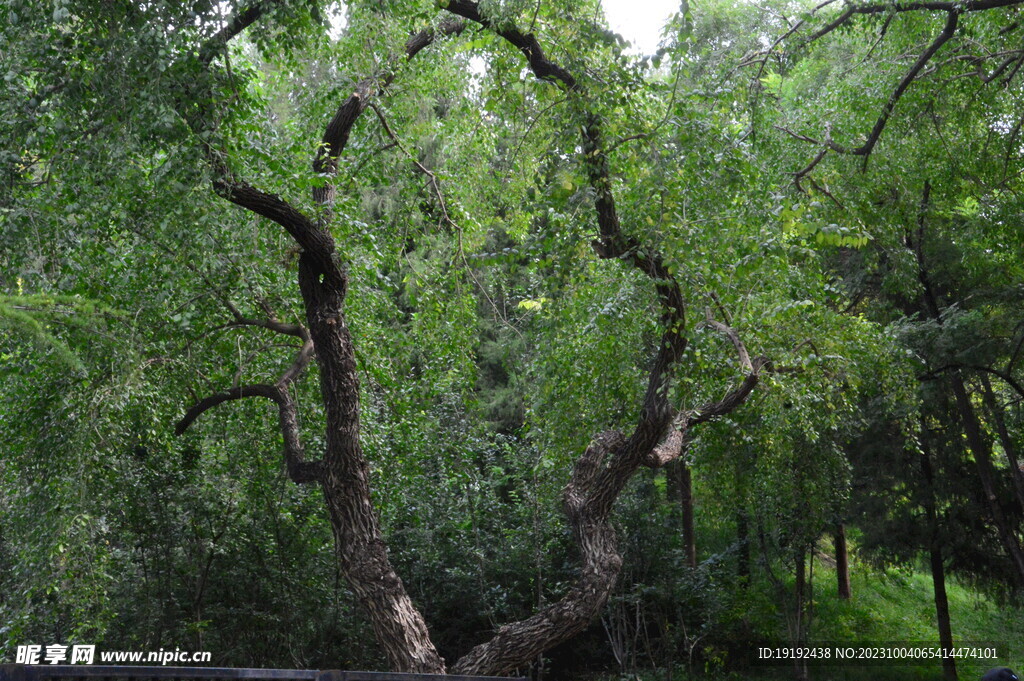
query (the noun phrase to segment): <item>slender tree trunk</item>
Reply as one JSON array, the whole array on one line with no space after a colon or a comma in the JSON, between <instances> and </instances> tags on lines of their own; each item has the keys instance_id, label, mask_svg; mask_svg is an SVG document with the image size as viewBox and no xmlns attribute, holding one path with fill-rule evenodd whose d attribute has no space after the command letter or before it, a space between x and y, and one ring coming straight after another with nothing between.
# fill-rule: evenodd
<instances>
[{"instance_id":1,"label":"slender tree trunk","mask_svg":"<svg viewBox=\"0 0 1024 681\"><path fill-rule=\"evenodd\" d=\"M794 598L795 630L795 640L798 644L803 641L804 610L806 583L806 552L802 548L796 556L795 561Z\"/></svg>"},{"instance_id":2,"label":"slender tree trunk","mask_svg":"<svg viewBox=\"0 0 1024 681\"><path fill-rule=\"evenodd\" d=\"M1001 444L1009 466L1011 478L1014 484L1014 489L1020 509L1024 513L1024 472L1022 472L1016 450L1016 446L1007 429L1002 410L998 405L988 377L982 374L981 379L983 390L982 396L987 409L995 425L995 429Z\"/></svg>"},{"instance_id":3,"label":"slender tree trunk","mask_svg":"<svg viewBox=\"0 0 1024 681\"><path fill-rule=\"evenodd\" d=\"M1000 505L996 490L996 476L987 444L982 436L980 426L962 379L958 373L954 373L951 380L954 394L964 430L967 436L968 444L973 454L987 504L1001 541L1011 560L1015 571L1015 580L1018 585L1024 585L1024 552Z\"/></svg>"},{"instance_id":4,"label":"slender tree trunk","mask_svg":"<svg viewBox=\"0 0 1024 681\"><path fill-rule=\"evenodd\" d=\"M805 626L805 611L807 580L806 571L807 565L807 552L802 547L796 556L795 565L794 607L795 620L794 645L799 646L804 645L806 637ZM807 677L807 668L803 659L794 658L794 678L798 681L804 681Z\"/></svg>"},{"instance_id":5,"label":"slender tree trunk","mask_svg":"<svg viewBox=\"0 0 1024 681\"><path fill-rule=\"evenodd\" d=\"M681 530L686 564L691 568L696 568L697 562L697 555L695 542L694 521L694 511L692 481L692 472L684 457L680 457L672 467L672 472L680 506L682 526Z\"/></svg>"},{"instance_id":6,"label":"slender tree trunk","mask_svg":"<svg viewBox=\"0 0 1024 681\"><path fill-rule=\"evenodd\" d=\"M837 585L838 597L843 600L850 600L852 595L850 579L848 552L845 525L841 522L836 524L833 534L836 563Z\"/></svg>"},{"instance_id":7,"label":"slender tree trunk","mask_svg":"<svg viewBox=\"0 0 1024 681\"><path fill-rule=\"evenodd\" d=\"M741 505L738 509L736 517L737 529L738 558L737 565L737 574L741 581L741 585L745 587L749 584L750 570L750 562L749 515L745 507Z\"/></svg>"},{"instance_id":8,"label":"slender tree trunk","mask_svg":"<svg viewBox=\"0 0 1024 681\"><path fill-rule=\"evenodd\" d=\"M934 476L928 447L925 439L926 433L922 426L921 440L922 444L921 468L926 487L925 506L929 537L929 554L938 632L943 655L943 676L945 681L957 681L956 659L952 656L953 642L950 614L945 582L944 562L936 508L936 502L934 488Z\"/></svg>"},{"instance_id":9,"label":"slender tree trunk","mask_svg":"<svg viewBox=\"0 0 1024 681\"><path fill-rule=\"evenodd\" d=\"M1013 564L1015 581L1018 586L1024 586L1024 553L998 502L996 491L996 478L988 446L983 439L980 426L959 371L952 373L951 381L956 402L968 443L974 457L988 507L1001 541ZM940 326L944 322L935 289L932 285L925 260L923 246L927 214L930 204L930 182L926 179L920 208L916 241L908 232L905 245L914 253L918 266L918 278L922 286L924 304L929 314Z\"/></svg>"},{"instance_id":10,"label":"slender tree trunk","mask_svg":"<svg viewBox=\"0 0 1024 681\"><path fill-rule=\"evenodd\" d=\"M944 653L943 660L943 676L946 681L957 681L958 676L955 659L952 654L953 642L949 607L945 584L944 563L941 546L938 542L932 541L929 553L937 622L939 633L940 645Z\"/></svg>"}]
</instances>

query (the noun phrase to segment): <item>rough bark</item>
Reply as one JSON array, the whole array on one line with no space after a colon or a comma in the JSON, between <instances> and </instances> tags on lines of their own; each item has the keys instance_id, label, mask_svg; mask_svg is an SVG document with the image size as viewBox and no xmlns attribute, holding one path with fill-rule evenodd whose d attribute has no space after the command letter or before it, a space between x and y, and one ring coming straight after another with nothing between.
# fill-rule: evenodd
<instances>
[{"instance_id":1,"label":"rough bark","mask_svg":"<svg viewBox=\"0 0 1024 681\"><path fill-rule=\"evenodd\" d=\"M371 502L369 468L361 446L359 382L354 349L343 308L347 280L322 271L317 264L323 260L305 252L299 261L299 281L310 331L316 350L326 427L321 485L327 505L341 571L369 618L378 642L387 654L391 666L395 671L444 673L445 667L431 640L424 618L415 607L389 561L376 512Z\"/></svg>"},{"instance_id":2,"label":"rough bark","mask_svg":"<svg viewBox=\"0 0 1024 681\"><path fill-rule=\"evenodd\" d=\"M501 627L491 640L476 647L456 663L453 671L464 674L500 674L529 663L535 656L584 630L600 613L617 579L621 564L609 515L616 499L637 468L646 462L664 438L676 413L666 398L673 365L685 349L685 309L679 285L664 264L661 255L622 232L615 204L599 118L587 112L582 129L582 149L589 183L595 194L595 208L600 237L593 244L595 252L603 259L618 259L650 276L662 305L662 339L651 366L639 418L631 435L607 432L597 437L576 464L571 480L565 491L564 509L584 563L576 583L562 599L526 620ZM585 109L582 90L568 70L547 59L535 36L508 25L493 26L475 2L456 0L445 5L448 11L489 28L523 53L536 77L560 83Z\"/></svg>"},{"instance_id":3,"label":"rough bark","mask_svg":"<svg viewBox=\"0 0 1024 681\"><path fill-rule=\"evenodd\" d=\"M746 400L756 384L763 359L752 366L747 356L748 377L722 401L691 412L676 412L667 398L673 366L685 349L686 310L679 282L666 266L661 253L622 231L614 197L608 159L605 151L600 118L588 109L585 90L568 70L548 59L535 36L507 23L494 25L473 0L450 0L444 6L450 12L492 30L523 54L536 78L560 84L581 112L582 156L593 197L599 236L591 245L601 259L614 259L636 268L648 277L657 292L661 308L662 338L652 363L638 421L629 437L608 432L598 436L577 463L565 494L565 511L584 562L577 582L560 601L526 620L502 627L490 641L477 646L455 664L454 672L465 674L500 674L526 664L543 651L585 629L599 613L614 586L621 566L608 516L623 487L641 465L660 466L680 456L685 447L687 427L732 411Z\"/></svg>"},{"instance_id":4,"label":"rough bark","mask_svg":"<svg viewBox=\"0 0 1024 681\"><path fill-rule=\"evenodd\" d=\"M528 664L540 653L584 630L599 613L616 582L622 564L609 518L616 499L639 466L656 464L651 455L661 444L661 451L677 458L683 449L686 427L732 411L746 400L756 384L761 361L752 366L747 357L748 377L725 400L688 412L678 412L668 403L668 392L673 366L685 349L685 308L679 284L665 265L661 254L620 230L598 116L587 113L582 127L583 157L595 200L599 236L593 247L601 258L618 260L648 275L661 301L663 334L651 366L637 424L629 436L609 431L597 436L576 464L564 496L564 509L582 558L580 577L563 599L525 620L500 628L492 640L473 649L454 666L455 673L496 674ZM216 194L283 227L302 249L298 277L310 340L317 360L325 419L325 449L314 478L321 483L327 504L341 570L363 606L394 670L411 672L445 672L445 665L431 642L425 623L390 564L370 495L369 468L360 444L359 385L353 342L346 323L344 304L349 280L329 228L335 189L330 182L313 191L318 210L315 218L306 215L281 198L262 191L230 173L217 149L207 148ZM353 125L379 91L393 76L388 72L360 82L327 124L313 169L333 176ZM447 9L494 30L523 53L538 78L560 82L585 109L582 90L568 71L547 59L534 36L509 26L493 27L474 2L455 1ZM199 51L207 67L232 37L259 19L271 1L267 0L245 9ZM406 59L433 41L434 33L424 32L406 42ZM461 20L442 23L442 34L461 31ZM205 403L188 421L220 400ZM202 116L190 119L201 133ZM262 395L286 403L277 392Z\"/></svg>"},{"instance_id":5,"label":"rough bark","mask_svg":"<svg viewBox=\"0 0 1024 681\"><path fill-rule=\"evenodd\" d=\"M627 442L621 433L610 431L598 436L576 463L571 479L564 492L563 505L581 555L582 568L577 582L562 599L525 620L501 627L490 641L475 648L457 662L452 671L461 674L485 674L502 673L527 663L549 648L571 638L586 629L602 610L616 582L622 563L618 550L615 532L608 520L611 495L597 493L604 487L617 485L618 481L606 475L605 460L620 453Z\"/></svg>"},{"instance_id":6,"label":"rough bark","mask_svg":"<svg viewBox=\"0 0 1024 681\"><path fill-rule=\"evenodd\" d=\"M369 467L361 447L359 381L352 339L346 321L344 306L349 280L329 228L334 190L330 182L316 189L313 197L321 210L312 219L278 196L261 191L229 172L217 149L205 149L214 174L213 187L217 195L284 228L303 251L299 259L298 282L304 304L308 337L299 357L308 362L315 351L325 416L325 448L321 462L303 461L294 404L287 393L287 386L300 372L293 367L274 385L245 386L205 399L190 410L178 425L181 432L202 412L224 401L256 395L270 398L279 404L289 472L298 481L317 480L323 489L334 537L340 569L367 615L394 671L444 673L445 665L431 641L425 620L412 602L389 561L370 492ZM360 82L327 124L314 168L318 172L333 176L353 125L377 91L373 82L391 82L392 74ZM244 9L200 50L201 60L207 67L229 40L261 17L271 2L258 2ZM424 31L407 41L405 59L413 56L435 38L434 31ZM446 22L441 33L461 31L461 22ZM189 119L199 133L208 122L194 116ZM238 324L246 325L247 321L233 310Z\"/></svg>"}]
</instances>

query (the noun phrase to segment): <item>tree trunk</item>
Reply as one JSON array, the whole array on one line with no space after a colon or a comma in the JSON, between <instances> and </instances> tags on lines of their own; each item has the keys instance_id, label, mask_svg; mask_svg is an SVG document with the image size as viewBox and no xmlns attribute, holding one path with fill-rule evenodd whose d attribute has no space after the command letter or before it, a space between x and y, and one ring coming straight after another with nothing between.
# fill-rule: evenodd
<instances>
[{"instance_id":1,"label":"tree trunk","mask_svg":"<svg viewBox=\"0 0 1024 681\"><path fill-rule=\"evenodd\" d=\"M745 587L749 584L750 568L749 515L745 507L741 505L738 509L736 514L737 532L738 555L737 568L737 575L740 579L741 585Z\"/></svg>"},{"instance_id":2,"label":"tree trunk","mask_svg":"<svg viewBox=\"0 0 1024 681\"><path fill-rule=\"evenodd\" d=\"M621 433L610 431L598 436L576 463L571 479L564 492L564 508L581 555L583 565L577 582L562 599L525 620L500 627L492 639L476 647L458 661L452 670L457 674L476 675L502 674L528 663L549 648L573 637L586 629L602 610L617 580L623 562L618 552L615 532L608 518L618 493L631 475L624 470L604 466L609 457L614 460L628 449L629 444Z\"/></svg>"},{"instance_id":3,"label":"tree trunk","mask_svg":"<svg viewBox=\"0 0 1024 681\"><path fill-rule=\"evenodd\" d=\"M949 607L945 583L944 564L941 545L933 540L929 552L935 605L940 644L943 651L943 676L946 681L957 681L958 678L955 659L952 654L953 643Z\"/></svg>"},{"instance_id":4,"label":"tree trunk","mask_svg":"<svg viewBox=\"0 0 1024 681\"><path fill-rule=\"evenodd\" d=\"M203 148L212 172L212 186L217 195L284 228L301 250L297 275L308 327L308 337L293 367L273 385L240 386L201 401L177 424L179 434L204 410L227 400L259 396L278 402L288 473L297 482L319 481L326 501L340 569L368 617L393 671L444 673L445 665L430 639L427 627L390 563L370 494L369 467L361 448L359 381L354 349L343 310L349 280L330 229L334 191L332 183L314 189L313 198L319 209L312 217L276 195L259 190L235 174L222 152L205 141ZM289 385L315 352L324 411L325 445L322 461L303 461L294 402L287 393ZM326 129L313 166L318 173L333 177L353 124L368 105L377 85L374 78L359 83L352 94L337 109ZM265 14L271 3L258 3L231 18L221 31L203 45L198 55L207 68L234 37ZM207 109L181 111L198 139L206 140L216 124ZM434 30L415 35L406 45L406 56L410 56L433 40ZM272 320L260 325L291 336L307 334ZM214 101L209 92L203 92L200 101ZM458 30L452 26L439 28L443 33Z\"/></svg>"},{"instance_id":5,"label":"tree trunk","mask_svg":"<svg viewBox=\"0 0 1024 681\"><path fill-rule=\"evenodd\" d=\"M942 554L941 537L939 531L934 488L934 477L928 447L925 440L926 432L922 426L921 440L922 444L922 454L921 465L926 487L925 506L929 537L929 554L938 632L943 655L943 676L946 681L957 681L956 661L952 654L953 642L949 607L945 582L944 562Z\"/></svg>"},{"instance_id":6,"label":"tree trunk","mask_svg":"<svg viewBox=\"0 0 1024 681\"><path fill-rule=\"evenodd\" d=\"M337 253L330 227L335 189L330 182L313 190L317 213L310 217L276 195L263 192L235 176L219 150L206 146L216 194L283 227L301 249L298 278L308 325L308 339L293 368L272 385L239 386L198 403L178 425L183 430L203 411L226 400L257 396L273 399L279 407L289 473L296 482L319 481L325 496L341 570L366 612L395 672L445 672L445 665L430 640L426 625L390 564L370 494L369 467L361 449L359 424L360 396L354 348L343 311L349 276ZM564 495L565 512L583 561L578 581L562 599L525 620L501 627L491 640L475 647L452 667L459 674L500 674L528 664L545 651L584 630L598 616L615 584L622 564L609 516L619 494L641 465L657 467L679 457L685 446L684 432L691 426L731 412L749 397L767 360L752 360L733 329L709 319L708 323L731 338L747 374L742 383L720 401L692 410L678 410L668 401L674 365L686 349L686 307L679 283L660 252L621 230L598 115L583 111L581 153L594 200L600 236L592 244L599 257L635 267L652 282L661 306L662 336L651 365L637 424L629 437L610 431L599 435L576 463ZM326 425L325 450L321 461L305 462L299 440L295 407L286 389L315 350ZM537 78L559 82L584 111L588 102L585 91L567 70L547 59L535 37L507 23L495 27L473 0L450 0L445 9L491 29L522 52ZM338 108L326 128L313 165L317 174L333 177L355 121L369 105L380 83L390 83L393 72L380 79L364 79ZM268 5L259 3L233 19L200 50L200 59L207 67L230 40L261 16ZM430 43L435 32L427 30L406 42L406 59ZM190 110L186 116L200 139L205 139L207 122ZM459 20L438 28L445 33L463 30Z\"/></svg>"},{"instance_id":7,"label":"tree trunk","mask_svg":"<svg viewBox=\"0 0 1024 681\"><path fill-rule=\"evenodd\" d=\"M691 569L696 568L697 560L694 525L694 511L692 481L692 472L684 457L680 457L672 467L671 471L679 501L681 514L681 531L686 562Z\"/></svg>"},{"instance_id":8,"label":"tree trunk","mask_svg":"<svg viewBox=\"0 0 1024 681\"><path fill-rule=\"evenodd\" d=\"M850 600L852 595L850 579L848 556L848 551L845 527L844 523L839 523L835 526L833 535L836 563L837 585L838 597L843 600Z\"/></svg>"},{"instance_id":9,"label":"tree trunk","mask_svg":"<svg viewBox=\"0 0 1024 681\"><path fill-rule=\"evenodd\" d=\"M1015 445L1006 426L1002 410L998 405L988 377L982 374L981 379L983 390L982 396L987 409L995 425L995 429L1005 454L1009 466L1011 478L1014 484L1014 489L1020 509L1024 513L1024 473L1021 469Z\"/></svg>"},{"instance_id":10,"label":"tree trunk","mask_svg":"<svg viewBox=\"0 0 1024 681\"><path fill-rule=\"evenodd\" d=\"M390 563L370 494L369 467L362 451L359 428L360 395L354 349L343 311L345 284L322 272L306 253L300 259L299 276L309 330L316 349L326 422L324 472L321 483L327 505L341 571L369 618L378 641L386 653L392 670L404 672L444 673L445 665L430 639L425 621L414 605Z\"/></svg>"},{"instance_id":11,"label":"tree trunk","mask_svg":"<svg viewBox=\"0 0 1024 681\"><path fill-rule=\"evenodd\" d=\"M1024 586L1024 553L998 502L996 491L996 478L988 447L982 435L978 420L959 371L954 371L951 380L958 411L969 445L974 457L988 507L1001 541L1010 558L1014 571L1014 581L1019 586ZM924 304L929 314L939 326L943 324L942 313L925 261L923 245L927 214L930 204L930 182L925 180L918 221L917 240L907 233L906 245L914 254L918 267L918 278L922 286Z\"/></svg>"},{"instance_id":12,"label":"tree trunk","mask_svg":"<svg viewBox=\"0 0 1024 681\"><path fill-rule=\"evenodd\" d=\"M802 547L798 552L795 559L794 614L795 627L794 632L794 646L802 646L806 643L805 621L806 585L807 581L806 574L807 553ZM794 678L798 681L804 681L807 677L807 669L805 661L799 658L794 658Z\"/></svg>"},{"instance_id":13,"label":"tree trunk","mask_svg":"<svg viewBox=\"0 0 1024 681\"><path fill-rule=\"evenodd\" d=\"M962 379L958 373L954 373L951 380L957 406L970 448L973 454L987 504L1001 541L1014 567L1016 584L1024 587L1024 554L1016 536L1001 508L996 490L995 473L987 444L982 436L980 426Z\"/></svg>"}]
</instances>

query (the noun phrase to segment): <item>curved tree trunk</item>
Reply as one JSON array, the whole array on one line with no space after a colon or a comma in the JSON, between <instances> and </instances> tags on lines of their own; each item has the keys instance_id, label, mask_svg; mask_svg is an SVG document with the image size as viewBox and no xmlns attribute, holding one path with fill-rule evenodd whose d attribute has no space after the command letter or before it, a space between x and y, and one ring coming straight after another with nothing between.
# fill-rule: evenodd
<instances>
[{"instance_id":1,"label":"curved tree trunk","mask_svg":"<svg viewBox=\"0 0 1024 681\"><path fill-rule=\"evenodd\" d=\"M306 341L295 364L275 385L242 386L199 402L178 425L181 431L206 409L227 400L255 396L267 397L278 403L289 474L297 482L319 481L325 496L341 571L370 619L378 641L395 671L444 673L446 667L430 639L426 624L391 566L371 498L368 466L360 443L359 384L354 347L343 313L349 274L339 258L329 226L334 189L330 184L315 188L313 197L319 209L314 219L279 197L259 190L232 174L218 149L206 148L216 194L283 227L300 247L299 282L309 330L289 330L275 321L256 324L301 337ZM680 456L688 427L733 411L749 397L766 360L752 362L735 332L709 318L707 322L732 340L748 376L721 401L687 412L677 412L667 401L673 366L686 348L685 307L678 282L656 250L621 232L598 117L584 111L582 150L590 184L594 191L599 235L593 246L600 258L618 260L641 271L651 280L661 302L663 335L650 370L637 425L629 438L615 431L600 434L577 461L564 497L565 511L583 560L578 581L561 600L523 621L500 628L492 640L476 647L453 667L457 673L498 674L523 666L551 647L581 632L598 616L615 585L622 563L609 517L620 492L641 465L660 466ZM305 462L299 442L295 406L286 389L315 351L326 422L326 448L321 461ZM327 124L313 169L329 178L335 175L353 124L370 104L380 85L391 82L392 74L360 82ZM582 90L567 70L547 60L533 35L508 26L492 27L473 1L454 0L445 5L448 10L492 29L522 52L538 78L559 81L579 105L586 105ZM261 3L232 19L199 53L207 67L233 36L260 18L268 6ZM434 31L424 31L406 42L405 59L432 42ZM448 21L437 29L445 34L462 31L462 22ZM209 123L199 115L189 119L198 133Z\"/></svg>"},{"instance_id":2,"label":"curved tree trunk","mask_svg":"<svg viewBox=\"0 0 1024 681\"><path fill-rule=\"evenodd\" d=\"M581 113L582 159L594 197L599 237L591 244L600 259L616 259L641 271L654 285L661 307L662 338L652 364L638 422L629 438L613 431L599 435L576 464L565 494L565 511L582 556L583 568L575 586L558 602L526 620L501 627L493 639L473 649L453 666L455 672L469 674L500 674L529 663L538 654L582 631L598 616L613 588L622 565L608 517L622 489L641 465L660 467L678 458L685 449L688 427L734 410L747 399L757 382L763 359L752 362L734 330L709 318L707 322L731 339L748 374L744 382L721 401L690 412L676 412L667 399L674 365L685 349L686 310L678 280L666 266L661 253L622 231L611 188L613 184L602 138L601 119L589 109L585 91L568 70L548 59L534 35L507 23L492 24L474 0L449 0L444 6L449 12L487 27L521 52L536 78L560 83Z\"/></svg>"},{"instance_id":3,"label":"curved tree trunk","mask_svg":"<svg viewBox=\"0 0 1024 681\"><path fill-rule=\"evenodd\" d=\"M571 479L564 492L564 508L581 554L582 566L578 581L562 599L525 620L501 627L490 641L476 647L453 666L453 673L482 675L503 673L522 665L554 646L573 637L587 628L603 609L619 575L622 563L617 546L616 534L608 520L612 504L602 503L601 499L613 501L617 494L614 490L605 489L612 494L598 494L600 486L615 486L619 481L599 474L604 461L625 443L625 438L619 432L607 432L598 436L576 463Z\"/></svg>"},{"instance_id":4,"label":"curved tree trunk","mask_svg":"<svg viewBox=\"0 0 1024 681\"><path fill-rule=\"evenodd\" d=\"M445 665L432 643L424 619L415 607L389 561L370 493L369 468L361 447L359 425L359 383L353 345L342 308L344 285L322 274L305 253L300 260L300 282L310 333L316 348L326 423L326 443L321 484L328 509L341 571L367 614L379 642L387 655L392 669L408 672L444 673Z\"/></svg>"},{"instance_id":5,"label":"curved tree trunk","mask_svg":"<svg viewBox=\"0 0 1024 681\"><path fill-rule=\"evenodd\" d=\"M306 341L295 364L275 385L243 386L199 402L178 425L179 434L203 411L223 401L253 396L268 397L279 404L289 475L297 482L319 482L323 491L335 541L340 570L365 611L393 670L405 672L443 673L446 665L431 641L426 624L391 565L371 499L369 468L361 447L359 380L354 348L343 309L348 287L348 272L338 255L329 226L335 192L331 183L315 188L312 195L320 211L312 218L278 196L263 192L233 174L218 150L208 146L204 148L213 173L213 188L219 196L284 228L301 249L298 277L308 328L297 331L275 321L243 320L236 309L230 309L237 319L301 337ZM325 450L321 461L304 462L294 404L287 391L290 384L315 352L325 415ZM337 172L337 159L346 146L352 126L369 105L381 83L390 83L393 73L358 83L351 95L342 102L327 125L313 165L317 172L332 178ZM198 52L208 69L229 41L267 12L271 3L257 3L236 16ZM434 40L434 29L418 33L407 41L402 60L410 58ZM200 140L211 122L200 114L186 116ZM461 32L461 22L445 22L436 31L445 34Z\"/></svg>"}]
</instances>

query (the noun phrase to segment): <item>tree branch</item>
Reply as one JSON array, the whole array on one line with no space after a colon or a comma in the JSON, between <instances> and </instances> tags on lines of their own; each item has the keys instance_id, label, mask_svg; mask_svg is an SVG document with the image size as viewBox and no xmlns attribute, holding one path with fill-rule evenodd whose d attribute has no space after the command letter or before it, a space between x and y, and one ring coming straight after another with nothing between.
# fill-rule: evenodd
<instances>
[{"instance_id":1,"label":"tree branch","mask_svg":"<svg viewBox=\"0 0 1024 681\"><path fill-rule=\"evenodd\" d=\"M279 406L279 424L284 441L284 454L288 475L296 483L306 483L320 480L324 468L320 461L308 462L304 460L304 452L300 438L295 404L284 385L253 384L235 387L230 390L212 395L202 400L188 410L175 427L175 436L181 436L200 415L212 408L226 402L252 397L262 397L272 400Z\"/></svg>"},{"instance_id":2,"label":"tree branch","mask_svg":"<svg viewBox=\"0 0 1024 681\"><path fill-rule=\"evenodd\" d=\"M1024 398L1024 386L1009 374L1003 371L982 365L966 364L950 364L937 369L926 372L919 376L919 380L932 380L944 373L951 371L956 371L966 369L978 371L990 374L999 378L1011 388L1020 396Z\"/></svg>"},{"instance_id":3,"label":"tree branch","mask_svg":"<svg viewBox=\"0 0 1024 681\"><path fill-rule=\"evenodd\" d=\"M507 24L498 27L481 13L479 4L471 0L451 0L443 7L448 11L480 24L493 31L519 50L526 58L531 70L538 79L554 82L560 82L569 90L576 90L578 86L576 80L568 70L547 59L538 41L532 33L525 33L515 27Z\"/></svg>"},{"instance_id":4,"label":"tree branch","mask_svg":"<svg viewBox=\"0 0 1024 681\"><path fill-rule=\"evenodd\" d=\"M231 313L235 321L229 325L232 326L241 327L248 326L264 328L280 334L297 337L303 340L308 340L309 336L308 332L302 325L283 323L273 318L264 320L258 319L248 318L241 314L237 307L228 300L224 299L224 303Z\"/></svg>"},{"instance_id":5,"label":"tree branch","mask_svg":"<svg viewBox=\"0 0 1024 681\"><path fill-rule=\"evenodd\" d=\"M737 352L740 364L747 374L740 386L730 392L720 401L708 403L696 410L679 412L673 421L673 426L663 442L653 449L643 461L643 465L652 468L659 468L681 456L689 442L689 429L693 426L730 413L739 407L747 400L759 381L760 370L769 364L767 358L761 357L751 360L748 351L736 331L728 325L714 320L707 309L704 324L710 326L728 338Z\"/></svg>"},{"instance_id":6,"label":"tree branch","mask_svg":"<svg viewBox=\"0 0 1024 681\"><path fill-rule=\"evenodd\" d=\"M759 79L762 75L769 55L774 52L777 47L792 35L798 31L806 22L810 18L822 9L836 2L838 0L825 0L810 11L807 17L799 19L795 24L790 26L789 30L778 38L766 49L749 57L745 58L740 67L748 66L757 63L761 63L755 78ZM758 56L762 57L759 59L755 58Z\"/></svg>"},{"instance_id":7,"label":"tree branch","mask_svg":"<svg viewBox=\"0 0 1024 681\"><path fill-rule=\"evenodd\" d=\"M779 127L782 131L799 140L814 144L823 144L823 148L807 166L794 174L795 184L801 189L799 182L813 170L824 158L829 150L848 155L863 156L866 162L877 143L895 107L907 89L934 55L955 33L957 27L960 9L950 8L944 28L903 77L885 104L872 129L863 143L856 147L848 147L834 142L829 130L823 142L807 136ZM811 36L806 42L814 41L847 21L853 14L873 12L860 11L865 8L851 5L834 21ZM946 5L950 3L916 3L921 5L934 4ZM915 7L920 10L925 7Z\"/></svg>"},{"instance_id":8,"label":"tree branch","mask_svg":"<svg viewBox=\"0 0 1024 681\"><path fill-rule=\"evenodd\" d=\"M223 27L200 47L199 54L200 62L205 65L209 65L219 52L225 49L228 43L235 37L263 16L278 0L258 0L252 4L233 15Z\"/></svg>"},{"instance_id":9,"label":"tree branch","mask_svg":"<svg viewBox=\"0 0 1024 681\"><path fill-rule=\"evenodd\" d=\"M709 308L706 312L706 317L704 324L713 328L728 338L737 352L741 366L749 373L753 372L753 366L746 348L736 331L728 325L717 321L712 318Z\"/></svg>"},{"instance_id":10,"label":"tree branch","mask_svg":"<svg viewBox=\"0 0 1024 681\"><path fill-rule=\"evenodd\" d=\"M292 365L281 375L275 385L279 387L283 390L289 385L296 380L301 373L308 365L314 354L314 348L313 341L307 337L305 341L297 353Z\"/></svg>"},{"instance_id":11,"label":"tree branch","mask_svg":"<svg viewBox=\"0 0 1024 681\"><path fill-rule=\"evenodd\" d=\"M799 46L804 46L821 38L835 30L857 15L870 15L890 13L900 13L922 11L939 11L956 14L989 10L1020 5L1024 0L981 0L953 1L935 0L937 1L849 4L835 19L802 40ZM786 35L791 35L794 31L789 31Z\"/></svg>"},{"instance_id":12,"label":"tree branch","mask_svg":"<svg viewBox=\"0 0 1024 681\"><path fill-rule=\"evenodd\" d=\"M177 424L174 431L176 436L182 435L198 417L210 409L222 403L252 397L264 397L278 403L281 399L280 390L276 385L262 384L255 384L251 385L238 386L226 391L215 394L205 398L189 409Z\"/></svg>"},{"instance_id":13,"label":"tree branch","mask_svg":"<svg viewBox=\"0 0 1024 681\"><path fill-rule=\"evenodd\" d=\"M758 357L753 362L750 372L736 389L730 392L720 401L708 403L697 410L692 416L687 418L687 428L730 413L744 403L758 383L760 370L769 363L766 357Z\"/></svg>"},{"instance_id":14,"label":"tree branch","mask_svg":"<svg viewBox=\"0 0 1024 681\"><path fill-rule=\"evenodd\" d=\"M451 218L436 175L407 150L393 131L379 106L371 104L372 109L377 116L387 135L394 143L410 160L420 173L426 176L441 209L443 220L451 227L461 233L461 229Z\"/></svg>"},{"instance_id":15,"label":"tree branch","mask_svg":"<svg viewBox=\"0 0 1024 681\"><path fill-rule=\"evenodd\" d=\"M643 457L655 446L672 416L672 410L667 399L667 389L671 367L685 349L685 306L678 282L665 265L661 254L654 249L642 246L636 239L623 233L612 192L609 165L602 138L602 129L599 118L589 111L581 130L583 139L583 159L587 170L588 180L596 195L595 202L600 237L592 244L596 254L605 259L621 259L639 269L653 281L661 303L663 333L659 350L650 373L639 422L624 451L622 469L608 474L619 478L637 466ZM507 24L497 26L481 13L479 4L471 0L451 0L445 7L448 11L478 23L492 30L521 52L526 58L531 70L538 79L560 83L585 106L586 91L569 71L546 57L534 35Z\"/></svg>"},{"instance_id":16,"label":"tree branch","mask_svg":"<svg viewBox=\"0 0 1024 681\"><path fill-rule=\"evenodd\" d=\"M920 56L912 67L905 75L887 101L872 130L863 144L853 149L849 149L829 140L828 144L831 149L840 153L864 156L869 156L885 127L892 112L906 90L935 53L954 35L958 24L959 11L954 9L948 12L945 26L936 38Z\"/></svg>"},{"instance_id":17,"label":"tree branch","mask_svg":"<svg viewBox=\"0 0 1024 681\"><path fill-rule=\"evenodd\" d=\"M233 178L221 164L213 170L219 175L213 181L214 190L218 195L234 204L275 222L283 227L316 265L322 275L336 281L345 280L344 268L338 260L335 251L335 243L330 234L319 228L317 224L285 200L276 195L263 192L240 180Z\"/></svg>"},{"instance_id":18,"label":"tree branch","mask_svg":"<svg viewBox=\"0 0 1024 681\"><path fill-rule=\"evenodd\" d=\"M339 156L346 146L354 123L370 104L372 98L393 82L397 72L397 63L393 63L387 71L381 75L364 79L357 84L353 92L337 109L324 131L319 149L313 164L313 171L333 176L337 173ZM449 20L441 23L437 30L426 29L413 35L406 41L403 58L406 62L435 40L438 34L445 36L461 33L464 29L464 22ZM333 185L328 184L314 189L314 199L319 205L328 206L333 200L335 191Z\"/></svg>"}]
</instances>

